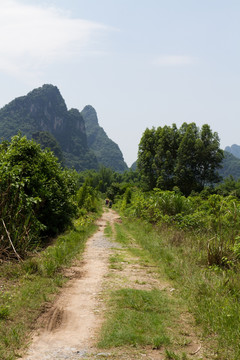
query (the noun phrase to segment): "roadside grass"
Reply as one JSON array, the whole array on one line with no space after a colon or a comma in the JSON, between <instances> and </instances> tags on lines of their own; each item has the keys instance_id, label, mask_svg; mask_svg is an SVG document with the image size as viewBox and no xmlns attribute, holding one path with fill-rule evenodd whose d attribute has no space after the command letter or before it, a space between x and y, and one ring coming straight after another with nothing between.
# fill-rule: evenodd
<instances>
[{"instance_id":1,"label":"roadside grass","mask_svg":"<svg viewBox=\"0 0 240 360\"><path fill-rule=\"evenodd\" d=\"M166 359L187 360L186 354L182 352L189 344L188 334L185 327L183 328L179 317L181 312L185 312L186 308L181 299L169 295L167 290L160 290L156 288L156 284L153 280L152 285L146 282L146 274L150 274L151 279L153 271L156 274L157 267L149 252L137 245L132 235L127 231L125 226L115 223L116 236L116 240L125 246L119 249L116 248L114 253L110 258L110 269L124 270L124 263L130 266L140 265L141 273L140 278L132 281L123 275L122 279L119 283L118 275L114 272L114 279L117 280L113 286L114 290L110 290L106 295L108 304L105 316L105 321L101 330L100 337L98 344L98 348L111 348L118 347L123 350L124 348L129 350L135 348L142 351L145 349L161 349L161 354L166 348ZM136 289L135 286L146 285L149 289ZM171 352L173 348L178 353ZM111 283L109 288L112 289Z\"/></svg>"},{"instance_id":2,"label":"roadside grass","mask_svg":"<svg viewBox=\"0 0 240 360\"><path fill-rule=\"evenodd\" d=\"M116 223L115 225L116 235L116 241L124 245L128 245L130 244L130 240L126 234L126 233L123 228L121 224Z\"/></svg>"},{"instance_id":3,"label":"roadside grass","mask_svg":"<svg viewBox=\"0 0 240 360\"><path fill-rule=\"evenodd\" d=\"M170 228L158 229L149 224L139 220L124 219L123 224L123 228L135 238L138 242L148 253L157 265L162 274L165 274L166 279L170 279L188 305L189 311L194 314L196 321L196 325L201 325L203 330L203 334L214 352L213 358L220 360L239 360L240 356L240 273L230 269L222 269L218 267L207 267L207 253L205 249L206 239L188 234L182 234ZM167 358L175 359L173 356Z\"/></svg>"},{"instance_id":4,"label":"roadside grass","mask_svg":"<svg viewBox=\"0 0 240 360\"><path fill-rule=\"evenodd\" d=\"M170 341L166 328L169 321L169 312L170 314L169 301L163 292L156 290L148 291L132 289L122 289L113 292L111 295L110 305L111 311L105 324L103 327L100 340L98 346L102 348L106 348L117 347L126 345L139 346L151 345L153 348L158 349L164 345L168 345Z\"/></svg>"},{"instance_id":5,"label":"roadside grass","mask_svg":"<svg viewBox=\"0 0 240 360\"><path fill-rule=\"evenodd\" d=\"M74 258L78 257L82 254L87 238L95 231L96 227L93 223L97 215L88 217L84 219L77 219L73 229L58 237L53 244L43 251L20 263L2 263L0 266L0 360L13 360L19 357L19 353L28 339L29 333L34 327L34 323L48 301L53 300L55 295L63 284L67 280L63 273L64 267L70 266Z\"/></svg>"}]
</instances>

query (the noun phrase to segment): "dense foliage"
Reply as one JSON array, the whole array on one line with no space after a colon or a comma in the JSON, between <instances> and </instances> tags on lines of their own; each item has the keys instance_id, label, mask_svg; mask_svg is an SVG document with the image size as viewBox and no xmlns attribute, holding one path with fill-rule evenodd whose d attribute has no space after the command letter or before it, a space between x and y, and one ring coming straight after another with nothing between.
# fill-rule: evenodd
<instances>
[{"instance_id":1,"label":"dense foliage","mask_svg":"<svg viewBox=\"0 0 240 360\"><path fill-rule=\"evenodd\" d=\"M63 153L59 144L53 136L48 132L40 131L38 131L32 134L32 138L38 143L40 144L43 149L45 149L47 148L53 152L54 154L58 159L61 164L65 163L64 162L64 160Z\"/></svg>"},{"instance_id":2,"label":"dense foliage","mask_svg":"<svg viewBox=\"0 0 240 360\"><path fill-rule=\"evenodd\" d=\"M231 176L229 177L224 179L224 181L215 188L215 192L218 194L225 196L231 195L236 196L239 200L240 198L240 176L236 181L233 176Z\"/></svg>"},{"instance_id":3,"label":"dense foliage","mask_svg":"<svg viewBox=\"0 0 240 360\"><path fill-rule=\"evenodd\" d=\"M140 185L140 176L138 171L134 171L130 170L123 172L125 173L114 172L111 168L100 167L99 171L91 170L82 172L78 174L78 185L82 186L86 183L92 187L100 192L102 197L107 197L114 202L125 193L126 189L139 185Z\"/></svg>"},{"instance_id":4,"label":"dense foliage","mask_svg":"<svg viewBox=\"0 0 240 360\"><path fill-rule=\"evenodd\" d=\"M71 222L72 218L76 212L76 207L72 198L76 190L76 185L73 177L69 171L62 170L57 160L53 154L46 150L42 151L40 146L33 141L19 135L13 137L11 142L4 141L0 146L0 212L1 246L0 251L5 254L12 251L13 246L21 254L34 247L47 236L51 236L65 229Z\"/></svg>"},{"instance_id":5,"label":"dense foliage","mask_svg":"<svg viewBox=\"0 0 240 360\"><path fill-rule=\"evenodd\" d=\"M221 178L225 179L231 176L236 180L240 178L240 160L237 156L230 152L225 150L224 153L224 157L221 163L221 166L218 170L218 172ZM135 171L136 169L137 171L137 161L132 164L131 169ZM225 148L228 149L229 147Z\"/></svg>"},{"instance_id":6,"label":"dense foliage","mask_svg":"<svg viewBox=\"0 0 240 360\"><path fill-rule=\"evenodd\" d=\"M88 179L78 191L77 196L77 204L79 208L80 209L85 212L96 212L98 208L98 191L91 186Z\"/></svg>"},{"instance_id":7,"label":"dense foliage","mask_svg":"<svg viewBox=\"0 0 240 360\"><path fill-rule=\"evenodd\" d=\"M209 265L232 266L240 259L240 240L239 236L240 230L240 200L233 195L225 196L217 194L213 194L206 196L206 192L186 197L179 192L169 191L163 191L159 189L149 192L142 192L141 190L133 189L130 195L127 191L121 202L121 209L125 211L128 215L137 217L159 226L165 225L172 226L180 230L187 231L197 234L201 234L208 239L205 244L205 249L208 256L207 260Z\"/></svg>"},{"instance_id":8,"label":"dense foliage","mask_svg":"<svg viewBox=\"0 0 240 360\"><path fill-rule=\"evenodd\" d=\"M193 191L201 191L205 185L215 183L219 181L219 177L216 170L219 168L223 158L223 153L219 146L219 139L217 133L213 133L208 125L203 125L201 130L197 127L195 123L188 124L184 123L178 130L176 125L154 128L150 130L146 129L139 144L138 161L138 167L145 185L149 191L156 187L167 190L172 190L174 186L178 186L184 194L188 195Z\"/></svg>"}]
</instances>

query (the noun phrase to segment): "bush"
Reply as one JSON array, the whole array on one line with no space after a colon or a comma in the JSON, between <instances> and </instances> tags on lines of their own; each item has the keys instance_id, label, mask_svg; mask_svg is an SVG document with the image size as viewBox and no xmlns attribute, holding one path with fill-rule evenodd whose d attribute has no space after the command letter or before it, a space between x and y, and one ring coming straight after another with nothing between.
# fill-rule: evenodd
<instances>
[{"instance_id":1,"label":"bush","mask_svg":"<svg viewBox=\"0 0 240 360\"><path fill-rule=\"evenodd\" d=\"M92 187L93 186L88 185L88 181L86 181L83 185L78 191L77 196L77 204L80 210L81 211L85 210L88 212L96 212L98 208L98 197L97 190Z\"/></svg>"},{"instance_id":2,"label":"bush","mask_svg":"<svg viewBox=\"0 0 240 360\"><path fill-rule=\"evenodd\" d=\"M64 230L71 222L72 217L76 212L76 208L73 201L73 196L75 192L75 183L69 171L63 171L53 153L47 150L41 150L41 147L33 141L19 135L17 135L9 142L5 141L0 146L0 219L1 240L0 255L5 256L13 251L13 247L20 255L24 255L26 251L33 249L39 244L43 242L46 237L54 235Z\"/></svg>"},{"instance_id":3,"label":"bush","mask_svg":"<svg viewBox=\"0 0 240 360\"><path fill-rule=\"evenodd\" d=\"M144 192L134 189L131 193L131 201L127 203L126 198L127 194L124 195L121 204L120 209L129 215L141 218L153 224L161 225L166 224L185 231L189 231L204 235L204 244L209 266L215 265L228 268L234 266L240 259L239 241L240 225L240 200L233 196L224 197L216 194L206 196L206 192L202 194L197 194L187 197L183 196L179 191L163 191L159 189L155 189L149 192Z\"/></svg>"}]
</instances>

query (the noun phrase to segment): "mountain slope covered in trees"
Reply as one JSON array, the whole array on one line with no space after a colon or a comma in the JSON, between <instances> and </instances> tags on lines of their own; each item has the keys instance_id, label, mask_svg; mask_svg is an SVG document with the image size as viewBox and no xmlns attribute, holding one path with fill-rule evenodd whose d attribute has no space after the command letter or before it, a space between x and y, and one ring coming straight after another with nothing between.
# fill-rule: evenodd
<instances>
[{"instance_id":1,"label":"mountain slope covered in trees","mask_svg":"<svg viewBox=\"0 0 240 360\"><path fill-rule=\"evenodd\" d=\"M85 122L88 144L90 148L95 154L99 163L100 164L106 167L114 169L116 171L122 172L128 169L127 165L124 161L122 153L118 145L109 138L103 128L99 126L97 114L95 110L92 106L88 105L83 109L81 113Z\"/></svg>"},{"instance_id":2,"label":"mountain slope covered in trees","mask_svg":"<svg viewBox=\"0 0 240 360\"><path fill-rule=\"evenodd\" d=\"M230 153L235 156L235 157L240 158L240 146L236 144L232 144L234 145L228 146L226 147L225 150L226 151Z\"/></svg>"},{"instance_id":3,"label":"mountain slope covered in trees","mask_svg":"<svg viewBox=\"0 0 240 360\"><path fill-rule=\"evenodd\" d=\"M240 159L235 156L231 153L227 151L224 151L224 158L222 162L222 167L219 171L220 176L224 178L231 176L236 180L240 178Z\"/></svg>"},{"instance_id":4,"label":"mountain slope covered in trees","mask_svg":"<svg viewBox=\"0 0 240 360\"><path fill-rule=\"evenodd\" d=\"M127 169L121 152L117 144L110 140L103 129L99 126L95 110L90 106L86 107L81 114L79 110L75 109L68 110L64 100L57 87L52 85L43 85L42 87L35 89L26 95L15 99L0 110L0 140L9 140L20 131L22 135L26 135L29 139L33 138L45 148L49 147L59 159L62 164L80 171L87 169L98 169L100 163L117 171L123 171ZM83 117L84 116L87 123L87 134Z\"/></svg>"}]
</instances>

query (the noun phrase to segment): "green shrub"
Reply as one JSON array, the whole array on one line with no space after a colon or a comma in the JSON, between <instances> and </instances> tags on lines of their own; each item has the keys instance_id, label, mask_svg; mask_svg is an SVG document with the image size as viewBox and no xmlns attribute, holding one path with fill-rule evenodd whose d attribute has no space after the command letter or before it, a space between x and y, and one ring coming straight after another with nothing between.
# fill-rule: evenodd
<instances>
[{"instance_id":1,"label":"green shrub","mask_svg":"<svg viewBox=\"0 0 240 360\"><path fill-rule=\"evenodd\" d=\"M240 258L239 242L240 224L240 202L236 197L232 196L225 197L215 194L194 194L188 197L183 196L177 189L174 191L165 191L158 189L148 192L144 192L138 189L131 189L131 202L127 203L125 194L123 197L120 208L126 215L141 218L152 224L156 224L162 226L172 226L178 229L204 235L206 238L203 245L205 248L209 266L216 265L228 268L235 265Z\"/></svg>"},{"instance_id":2,"label":"green shrub","mask_svg":"<svg viewBox=\"0 0 240 360\"><path fill-rule=\"evenodd\" d=\"M70 171L63 170L54 155L50 151L42 150L40 146L33 141L19 135L12 138L11 142L3 142L0 147L0 229L2 236L0 250L0 256L9 255L10 252L14 254L14 249L21 255L34 248L44 241L46 237L54 235L66 229L71 222L72 218L76 212L76 208L73 200L73 196L75 192L75 184L74 179Z\"/></svg>"},{"instance_id":3,"label":"green shrub","mask_svg":"<svg viewBox=\"0 0 240 360\"><path fill-rule=\"evenodd\" d=\"M84 211L91 212L96 212L98 208L98 195L97 190L92 187L93 186L88 185L88 184L87 180L83 185L78 191L77 196L77 204L80 210L81 211L86 210Z\"/></svg>"}]
</instances>

